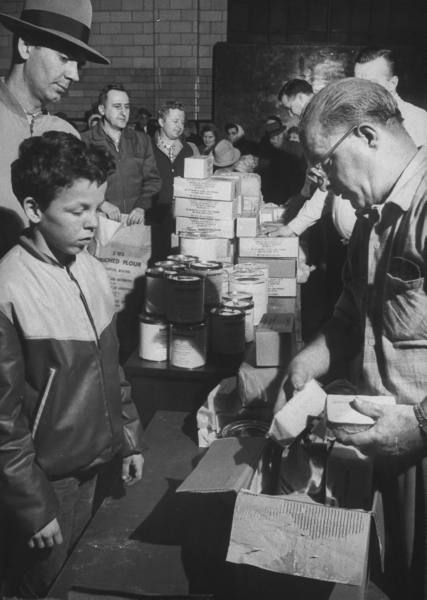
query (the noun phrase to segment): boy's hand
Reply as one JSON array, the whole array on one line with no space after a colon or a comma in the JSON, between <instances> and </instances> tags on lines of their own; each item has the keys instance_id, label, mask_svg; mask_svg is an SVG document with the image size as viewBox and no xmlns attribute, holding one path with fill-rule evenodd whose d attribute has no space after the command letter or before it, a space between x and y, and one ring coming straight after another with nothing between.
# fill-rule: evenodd
<instances>
[{"instance_id":1,"label":"boy's hand","mask_svg":"<svg viewBox=\"0 0 427 600\"><path fill-rule=\"evenodd\" d=\"M104 201L101 206L100 209L103 213L107 215L107 217L113 220L118 221L120 222L121 218L121 216L120 209L111 203L105 200Z\"/></svg>"},{"instance_id":2,"label":"boy's hand","mask_svg":"<svg viewBox=\"0 0 427 600\"><path fill-rule=\"evenodd\" d=\"M53 547L54 545L58 545L62 544L63 540L62 533L58 522L56 518L49 523L39 531L31 537L28 543L30 548L35 548L40 549Z\"/></svg>"},{"instance_id":3,"label":"boy's hand","mask_svg":"<svg viewBox=\"0 0 427 600\"><path fill-rule=\"evenodd\" d=\"M133 454L123 459L122 470L122 480L125 485L128 486L132 485L138 481L141 480L144 462L144 457L140 454Z\"/></svg>"},{"instance_id":4,"label":"boy's hand","mask_svg":"<svg viewBox=\"0 0 427 600\"><path fill-rule=\"evenodd\" d=\"M137 207L132 210L129 214L127 220L127 225L142 224L144 223L144 209Z\"/></svg>"}]
</instances>

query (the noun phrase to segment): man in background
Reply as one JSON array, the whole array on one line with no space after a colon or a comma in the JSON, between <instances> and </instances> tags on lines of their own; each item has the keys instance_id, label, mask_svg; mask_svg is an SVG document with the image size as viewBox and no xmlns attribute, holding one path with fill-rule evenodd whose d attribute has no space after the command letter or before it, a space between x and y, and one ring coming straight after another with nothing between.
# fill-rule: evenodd
<instances>
[{"instance_id":1,"label":"man in background","mask_svg":"<svg viewBox=\"0 0 427 600\"><path fill-rule=\"evenodd\" d=\"M159 132L154 149L154 153L162 184L160 192L153 198L153 206L149 213L149 222L151 226L152 251L151 262L155 262L159 260L164 260L171 251L171 238L174 228L172 205L173 201L173 183L174 177L183 176L184 172L184 158L198 154L198 150L182 139L185 123L185 113L183 105L176 101L168 101L160 107L158 114Z\"/></svg>"},{"instance_id":2,"label":"man in background","mask_svg":"<svg viewBox=\"0 0 427 600\"><path fill-rule=\"evenodd\" d=\"M282 105L289 111L290 115L299 118L308 102L310 101L313 96L313 88L306 80L300 79L293 79L286 82L279 91L278 98Z\"/></svg>"},{"instance_id":3,"label":"man in background","mask_svg":"<svg viewBox=\"0 0 427 600\"><path fill-rule=\"evenodd\" d=\"M398 60L396 55L391 49L376 47L364 47L357 55L355 59L354 72L354 76L358 78L376 82L383 86L392 94L395 99L400 112L403 118L403 125L418 147L427 144L427 111L403 100L399 95L397 91L399 80L397 69Z\"/></svg>"},{"instance_id":4,"label":"man in background","mask_svg":"<svg viewBox=\"0 0 427 600\"><path fill-rule=\"evenodd\" d=\"M10 176L10 164L17 158L19 145L25 138L51 130L69 132L78 136L78 132L66 121L47 112L46 103L58 103L71 85L79 80L79 70L86 61L104 64L110 64L107 59L88 45L92 16L91 0L75 0L69 3L59 0L26 0L20 19L0 12L0 22L14 34L12 63L6 78L0 81L0 128L2 139L0 155L0 256L14 244L21 229L28 224L28 220L12 190Z\"/></svg>"},{"instance_id":5,"label":"man in background","mask_svg":"<svg viewBox=\"0 0 427 600\"><path fill-rule=\"evenodd\" d=\"M144 223L144 216L145 210L151 207L153 195L159 192L161 185L150 138L144 132L128 127L130 112L130 105L129 94L122 85L114 84L108 86L101 91L98 101L98 111L103 119L81 135L85 143L104 148L114 158L116 167L113 173L108 176L107 184L106 197L101 209L109 218L120 221L122 213L127 215L127 225Z\"/></svg>"}]
</instances>

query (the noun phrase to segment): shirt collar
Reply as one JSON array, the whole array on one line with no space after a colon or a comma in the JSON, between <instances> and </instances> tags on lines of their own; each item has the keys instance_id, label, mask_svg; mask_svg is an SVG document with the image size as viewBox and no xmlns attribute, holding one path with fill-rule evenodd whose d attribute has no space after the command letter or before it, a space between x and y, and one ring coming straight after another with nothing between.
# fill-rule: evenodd
<instances>
[{"instance_id":1,"label":"shirt collar","mask_svg":"<svg viewBox=\"0 0 427 600\"><path fill-rule=\"evenodd\" d=\"M401 208L402 211L407 211L411 205L414 194L419 185L421 180L424 176L427 169L427 147L421 147L413 157L396 182L390 194L383 204L392 202Z\"/></svg>"}]
</instances>

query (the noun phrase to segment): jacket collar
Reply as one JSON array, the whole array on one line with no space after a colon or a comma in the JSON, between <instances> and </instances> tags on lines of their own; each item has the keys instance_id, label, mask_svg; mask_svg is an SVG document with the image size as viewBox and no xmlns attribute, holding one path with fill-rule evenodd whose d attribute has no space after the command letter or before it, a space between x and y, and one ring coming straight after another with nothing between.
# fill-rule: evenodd
<instances>
[{"instance_id":1,"label":"jacket collar","mask_svg":"<svg viewBox=\"0 0 427 600\"><path fill-rule=\"evenodd\" d=\"M92 138L96 141L101 141L105 139L112 140L105 131L102 125L101 121L97 122L92 129ZM127 126L121 133L121 138L124 137L129 138L133 136L133 130Z\"/></svg>"},{"instance_id":2,"label":"jacket collar","mask_svg":"<svg viewBox=\"0 0 427 600\"><path fill-rule=\"evenodd\" d=\"M63 268L66 265L64 265L58 261L49 248L46 242L39 231L28 228L23 231L23 232L19 239L19 244L34 257L47 264ZM70 258L70 263L66 266L70 266L75 262L76 258L75 256Z\"/></svg>"}]
</instances>

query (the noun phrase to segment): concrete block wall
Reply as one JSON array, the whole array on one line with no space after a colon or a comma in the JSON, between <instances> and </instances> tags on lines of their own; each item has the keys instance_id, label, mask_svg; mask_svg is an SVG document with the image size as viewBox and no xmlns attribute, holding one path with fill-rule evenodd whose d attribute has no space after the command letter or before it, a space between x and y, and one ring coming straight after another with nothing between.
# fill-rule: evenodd
<instances>
[{"instance_id":1,"label":"concrete block wall","mask_svg":"<svg viewBox=\"0 0 427 600\"><path fill-rule=\"evenodd\" d=\"M70 118L81 119L86 111L97 98L99 90L109 83L120 82L130 90L132 104L135 109L143 106L154 112L164 100L175 99L184 103L188 118L212 119L212 67L213 47L218 42L226 40L227 24L227 0L92 0L94 13L90 44L111 60L111 67L88 64L82 69L80 82L73 85L68 96L58 104L50 107L51 111L64 111ZM0 74L4 76L10 64L12 35L0 24ZM1 0L1 11L19 17L24 0Z\"/></svg>"}]
</instances>

